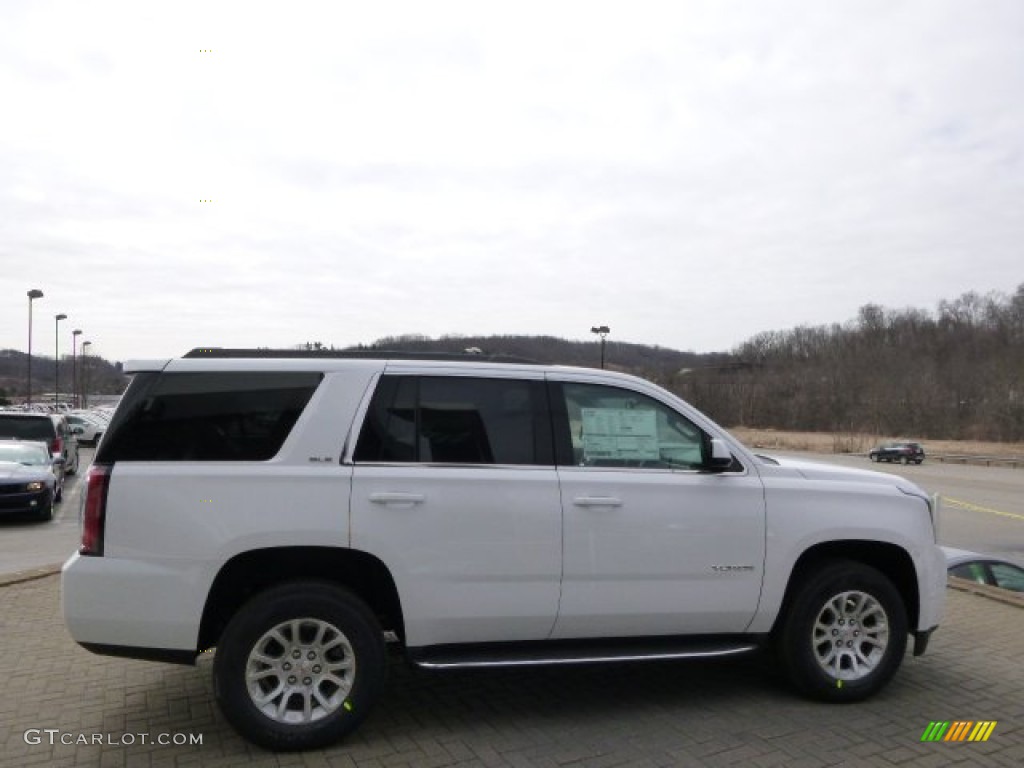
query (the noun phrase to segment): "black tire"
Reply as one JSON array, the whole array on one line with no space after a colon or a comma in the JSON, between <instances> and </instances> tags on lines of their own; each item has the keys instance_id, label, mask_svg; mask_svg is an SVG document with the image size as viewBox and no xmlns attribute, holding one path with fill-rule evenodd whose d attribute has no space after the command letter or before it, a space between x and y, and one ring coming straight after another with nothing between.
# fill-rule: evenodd
<instances>
[{"instance_id":1,"label":"black tire","mask_svg":"<svg viewBox=\"0 0 1024 768\"><path fill-rule=\"evenodd\" d=\"M243 737L260 746L277 752L320 748L333 744L360 725L378 696L384 680L386 665L383 635L375 616L360 599L348 591L324 582L294 582L269 589L251 598L232 618L219 641L214 659L213 674L216 698L225 717ZM265 694L264 710L259 708L252 696ZM272 663L250 658L258 650ZM265 710L284 707L286 713L275 716ZM298 708L308 699L311 705L310 715ZM255 680L247 684L247 670L261 676ZM335 675L328 673L332 664L338 667ZM281 694L291 684L292 691Z\"/></svg>"},{"instance_id":2,"label":"black tire","mask_svg":"<svg viewBox=\"0 0 1024 768\"><path fill-rule=\"evenodd\" d=\"M776 640L778 653L790 682L802 693L810 698L839 703L859 701L875 693L890 681L901 663L906 650L908 627L905 607L902 598L889 579L876 569L853 561L836 561L802 577L803 582L789 603L788 611ZM842 649L836 654L835 643Z\"/></svg>"}]
</instances>

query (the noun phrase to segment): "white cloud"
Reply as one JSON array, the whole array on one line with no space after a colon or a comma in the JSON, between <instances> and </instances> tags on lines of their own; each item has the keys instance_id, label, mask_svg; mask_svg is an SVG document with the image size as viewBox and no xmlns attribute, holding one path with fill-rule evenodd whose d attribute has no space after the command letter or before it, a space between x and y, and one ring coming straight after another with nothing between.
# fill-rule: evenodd
<instances>
[{"instance_id":1,"label":"white cloud","mask_svg":"<svg viewBox=\"0 0 1024 768\"><path fill-rule=\"evenodd\" d=\"M0 132L0 347L24 348L25 290L44 288L39 313L67 312L110 357L172 355L199 344L288 344L308 339L348 344L397 333L542 333L582 338L594 322L608 323L617 338L706 351L724 350L765 329L848 320L863 303L930 306L967 290L1012 290L1019 283L1024 201L1024 6L1009 0L978 5L961 0L902 2L665 2L368 3L22 3L0 7L0 93L8 113Z\"/></svg>"}]
</instances>

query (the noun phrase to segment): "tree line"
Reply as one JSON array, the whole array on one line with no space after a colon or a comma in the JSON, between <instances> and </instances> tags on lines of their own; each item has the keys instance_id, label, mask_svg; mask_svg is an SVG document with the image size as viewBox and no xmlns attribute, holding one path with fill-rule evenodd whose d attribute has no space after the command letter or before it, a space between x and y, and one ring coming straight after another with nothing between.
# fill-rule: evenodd
<instances>
[{"instance_id":1,"label":"tree line","mask_svg":"<svg viewBox=\"0 0 1024 768\"><path fill-rule=\"evenodd\" d=\"M913 308L895 310L872 304L864 305L850 322L759 333L727 353L701 354L607 339L605 353L607 367L640 375L676 392L724 425L788 430L901 435L908 438L1024 441L1024 282L1011 294L966 292L957 299L940 301L934 312ZM546 363L598 367L601 354L598 340L576 341L550 336L499 335L495 336L450 335L439 338L413 334L383 338L355 349L374 348L408 352L461 353L470 350ZM121 392L127 382L120 365L90 356L90 387L95 392ZM0 386L13 396L23 390L27 356L11 349L0 351ZM34 391L51 390L54 379L54 358L34 357ZM59 366L62 389L70 387L71 362L64 358ZM308 342L297 347L320 350L335 349L321 342Z\"/></svg>"},{"instance_id":2,"label":"tree line","mask_svg":"<svg viewBox=\"0 0 1024 768\"><path fill-rule=\"evenodd\" d=\"M934 312L917 309L892 310L871 303L860 308L856 318L847 323L760 333L734 349L729 365L700 368L671 378L670 387L724 424L777 429L885 434L934 439L1024 441L1024 287L1022 283L1013 294L968 292L955 299L941 301Z\"/></svg>"}]
</instances>

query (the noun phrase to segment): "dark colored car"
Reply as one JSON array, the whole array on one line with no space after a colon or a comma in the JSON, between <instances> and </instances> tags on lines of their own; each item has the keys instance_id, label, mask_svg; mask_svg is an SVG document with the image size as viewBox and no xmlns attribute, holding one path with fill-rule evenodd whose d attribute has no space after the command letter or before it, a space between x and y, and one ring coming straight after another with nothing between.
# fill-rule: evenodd
<instances>
[{"instance_id":1,"label":"dark colored car","mask_svg":"<svg viewBox=\"0 0 1024 768\"><path fill-rule=\"evenodd\" d=\"M30 515L44 521L52 519L53 503L61 500L63 489L63 459L50 454L47 443L9 440L0 442L0 515Z\"/></svg>"},{"instance_id":2,"label":"dark colored car","mask_svg":"<svg viewBox=\"0 0 1024 768\"><path fill-rule=\"evenodd\" d=\"M906 464L912 463L921 464L925 457L924 449L919 443L913 442L886 443L873 449L867 454L871 461L876 462L886 461L890 463L895 462Z\"/></svg>"},{"instance_id":3,"label":"dark colored car","mask_svg":"<svg viewBox=\"0 0 1024 768\"><path fill-rule=\"evenodd\" d=\"M947 559L948 574L980 584L984 584L1018 592L1024 592L1024 568L991 555L946 547L941 547Z\"/></svg>"},{"instance_id":4,"label":"dark colored car","mask_svg":"<svg viewBox=\"0 0 1024 768\"><path fill-rule=\"evenodd\" d=\"M45 442L49 447L51 454L63 458L65 474L72 475L77 472L79 465L78 443L75 435L65 416L57 414L33 413L27 412L1 411L0 416L0 440L9 439Z\"/></svg>"}]
</instances>

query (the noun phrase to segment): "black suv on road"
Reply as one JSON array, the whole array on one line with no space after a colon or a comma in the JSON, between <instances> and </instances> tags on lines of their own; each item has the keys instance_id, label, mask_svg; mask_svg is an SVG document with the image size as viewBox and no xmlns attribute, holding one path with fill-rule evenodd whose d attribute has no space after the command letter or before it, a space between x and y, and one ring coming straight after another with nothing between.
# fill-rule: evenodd
<instances>
[{"instance_id":1,"label":"black suv on road","mask_svg":"<svg viewBox=\"0 0 1024 768\"><path fill-rule=\"evenodd\" d=\"M924 449L919 443L911 442L900 442L884 444L871 450L868 455L870 460L874 462L898 462L905 465L910 463L921 464L925 457Z\"/></svg>"}]
</instances>

